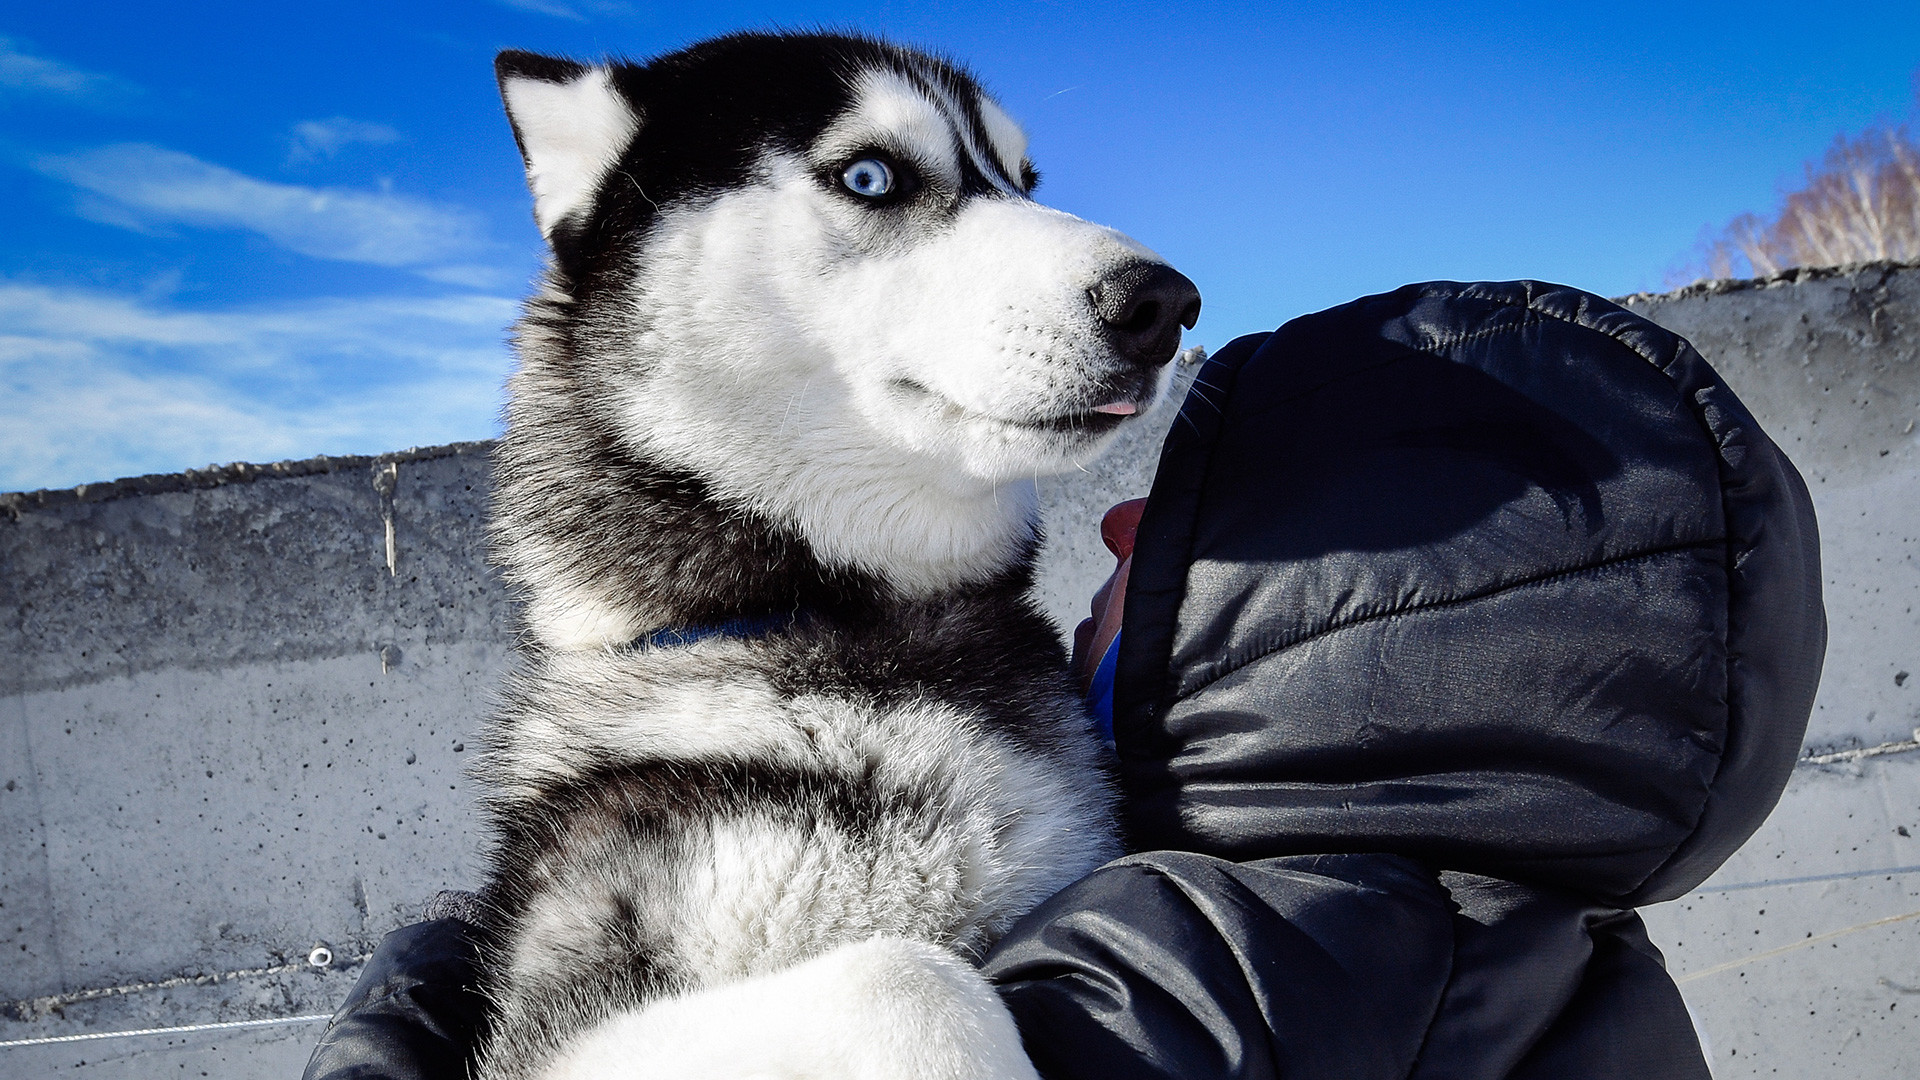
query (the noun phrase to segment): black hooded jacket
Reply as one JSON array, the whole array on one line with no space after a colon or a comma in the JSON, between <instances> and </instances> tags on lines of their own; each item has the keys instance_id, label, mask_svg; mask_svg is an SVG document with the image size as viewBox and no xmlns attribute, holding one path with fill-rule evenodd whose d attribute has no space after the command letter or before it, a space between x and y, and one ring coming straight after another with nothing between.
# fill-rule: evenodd
<instances>
[{"instance_id":1,"label":"black hooded jacket","mask_svg":"<svg viewBox=\"0 0 1920 1080\"><path fill-rule=\"evenodd\" d=\"M1115 690L1115 730L1135 855L1074 885L1020 923L986 961L1046 1077L1634 1079L1708 1076L1682 1001L1632 907L1685 894L1721 864L1771 811L1798 753L1825 649L1815 518L1801 478L1690 344L1609 302L1565 287L1521 283L1409 285L1233 342L1205 364L1167 441L1134 549Z\"/></svg>"},{"instance_id":2,"label":"black hooded jacket","mask_svg":"<svg viewBox=\"0 0 1920 1080\"><path fill-rule=\"evenodd\" d=\"M1167 441L1134 552L1115 695L1115 730L1135 854L1073 885L1020 922L985 962L1047 1080L1135 1077L1364 1080L1703 1080L1708 1075L1681 999L1632 908L1693 889L1751 834L1772 807L1799 752L1826 639L1813 512L1800 477L1687 342L1601 299L1563 287L1521 283L1409 285L1234 342L1207 361ZM455 1077L480 1004L471 994L472 941L454 918L390 934L308 1065L310 1079Z\"/></svg>"}]
</instances>

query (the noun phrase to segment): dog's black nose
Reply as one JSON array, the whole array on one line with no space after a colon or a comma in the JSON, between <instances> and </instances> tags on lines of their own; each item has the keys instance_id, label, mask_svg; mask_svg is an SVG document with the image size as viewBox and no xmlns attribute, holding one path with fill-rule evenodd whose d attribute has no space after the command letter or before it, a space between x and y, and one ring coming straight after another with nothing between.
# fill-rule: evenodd
<instances>
[{"instance_id":1,"label":"dog's black nose","mask_svg":"<svg viewBox=\"0 0 1920 1080\"><path fill-rule=\"evenodd\" d=\"M1134 362L1155 366L1169 362L1178 346L1181 326L1190 329L1196 324L1202 303L1198 289L1187 277L1162 262L1133 261L1122 265L1109 273L1089 291L1095 311L1106 326L1109 338L1121 355Z\"/></svg>"}]
</instances>

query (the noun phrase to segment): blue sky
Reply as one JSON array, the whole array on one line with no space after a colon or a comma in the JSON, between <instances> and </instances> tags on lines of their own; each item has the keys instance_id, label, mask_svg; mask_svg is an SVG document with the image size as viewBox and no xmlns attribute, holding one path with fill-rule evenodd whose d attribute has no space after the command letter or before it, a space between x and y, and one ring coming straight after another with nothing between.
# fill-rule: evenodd
<instances>
[{"instance_id":1,"label":"blue sky","mask_svg":"<svg viewBox=\"0 0 1920 1080\"><path fill-rule=\"evenodd\" d=\"M1611 295L1660 286L1706 228L1745 210L1766 211L1837 133L1912 116L1920 46L1920 4L1855 2L1834 16L1801 4L1485 4L871 3L655 4L590 0L273 4L177 2L11 6L0 17L0 491L53 486L230 461L378 451L492 435L508 356L503 331L539 262L539 242L489 64L500 47L643 57L724 30L775 25L856 27L949 52L968 62L1030 128L1045 201L1126 230L1169 257L1201 286L1207 306L1194 339L1208 346L1353 297L1422 279L1540 277Z\"/></svg>"}]
</instances>

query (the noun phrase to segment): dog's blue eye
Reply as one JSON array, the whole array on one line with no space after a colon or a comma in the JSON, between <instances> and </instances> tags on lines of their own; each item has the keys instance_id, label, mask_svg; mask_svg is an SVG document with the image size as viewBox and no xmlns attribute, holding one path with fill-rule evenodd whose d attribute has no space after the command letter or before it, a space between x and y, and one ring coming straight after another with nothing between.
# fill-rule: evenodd
<instances>
[{"instance_id":1,"label":"dog's blue eye","mask_svg":"<svg viewBox=\"0 0 1920 1080\"><path fill-rule=\"evenodd\" d=\"M848 190L863 197L877 198L890 194L895 186L893 172L884 162L870 157L853 162L842 171L841 180Z\"/></svg>"}]
</instances>

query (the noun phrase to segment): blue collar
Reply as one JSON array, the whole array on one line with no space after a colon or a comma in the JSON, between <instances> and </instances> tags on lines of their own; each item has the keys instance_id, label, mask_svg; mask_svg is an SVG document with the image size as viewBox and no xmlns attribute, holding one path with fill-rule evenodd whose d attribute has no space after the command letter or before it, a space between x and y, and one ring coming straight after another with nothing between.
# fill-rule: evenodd
<instances>
[{"instance_id":1,"label":"blue collar","mask_svg":"<svg viewBox=\"0 0 1920 1080\"><path fill-rule=\"evenodd\" d=\"M733 620L713 625L670 627L661 628L642 635L628 643L628 648L667 648L689 645L711 638L722 637L745 639L759 638L789 627L795 622L795 615L787 614Z\"/></svg>"},{"instance_id":2,"label":"blue collar","mask_svg":"<svg viewBox=\"0 0 1920 1080\"><path fill-rule=\"evenodd\" d=\"M1122 632L1116 634L1103 656L1093 675L1086 697L1086 702L1094 720L1095 731L1102 741L1110 745L1114 744L1113 721L1113 701L1118 651Z\"/></svg>"}]
</instances>

